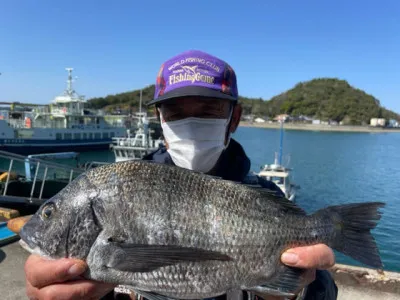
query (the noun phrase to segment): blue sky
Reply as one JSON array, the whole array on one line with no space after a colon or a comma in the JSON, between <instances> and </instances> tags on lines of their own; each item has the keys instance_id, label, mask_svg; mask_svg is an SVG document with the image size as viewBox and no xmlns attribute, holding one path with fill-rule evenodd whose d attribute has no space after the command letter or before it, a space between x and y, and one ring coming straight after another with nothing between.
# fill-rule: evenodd
<instances>
[{"instance_id":1,"label":"blue sky","mask_svg":"<svg viewBox=\"0 0 400 300\"><path fill-rule=\"evenodd\" d=\"M240 94L244 96L269 98L293 87L296 83L318 77L335 77L346 80L351 84L378 98L385 107L400 112L400 1L360 1L318 1L314 0L272 1L133 1L88 1L10 0L1 2L0 13L0 101L14 101L40 103L47 103L64 90L66 77L65 67L74 67L78 79L75 84L76 91L89 97L102 96L141 88L154 82L158 69L164 60L188 49L199 49L220 57L230 63L237 73Z\"/></svg>"}]
</instances>

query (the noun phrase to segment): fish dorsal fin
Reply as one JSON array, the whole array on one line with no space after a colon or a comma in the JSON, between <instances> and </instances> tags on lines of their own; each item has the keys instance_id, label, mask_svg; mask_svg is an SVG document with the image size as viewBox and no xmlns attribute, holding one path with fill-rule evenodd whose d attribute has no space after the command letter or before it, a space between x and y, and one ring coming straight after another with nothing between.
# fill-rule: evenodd
<instances>
[{"instance_id":1,"label":"fish dorsal fin","mask_svg":"<svg viewBox=\"0 0 400 300\"><path fill-rule=\"evenodd\" d=\"M261 187L247 185L247 188L252 191L257 200L259 206L264 209L270 210L275 208L279 211L302 215L308 215L303 209L299 207L293 202L289 200L285 197L277 195L275 191ZM271 208L271 201L275 205Z\"/></svg>"}]
</instances>

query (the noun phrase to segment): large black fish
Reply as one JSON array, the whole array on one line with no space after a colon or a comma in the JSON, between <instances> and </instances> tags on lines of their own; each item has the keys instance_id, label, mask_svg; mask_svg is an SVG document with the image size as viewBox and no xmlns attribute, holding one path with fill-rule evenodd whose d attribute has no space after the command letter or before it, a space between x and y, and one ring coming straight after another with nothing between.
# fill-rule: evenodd
<instances>
[{"instance_id":1,"label":"large black fish","mask_svg":"<svg viewBox=\"0 0 400 300\"><path fill-rule=\"evenodd\" d=\"M323 243L372 267L383 268L375 241L370 232L376 225L381 216L378 209L385 204L378 202L340 205L326 208L309 215L290 201L262 190L223 180L177 167L141 161L128 161L99 167L86 172L45 203L21 230L22 245L34 252L51 258L72 257L86 260L89 268L85 276L91 279L130 286L137 291L150 292L175 298L194 299L211 297L238 290L263 292L285 295L293 294L303 283L303 270L285 266L280 261L281 254L285 249L296 246Z\"/></svg>"}]
</instances>

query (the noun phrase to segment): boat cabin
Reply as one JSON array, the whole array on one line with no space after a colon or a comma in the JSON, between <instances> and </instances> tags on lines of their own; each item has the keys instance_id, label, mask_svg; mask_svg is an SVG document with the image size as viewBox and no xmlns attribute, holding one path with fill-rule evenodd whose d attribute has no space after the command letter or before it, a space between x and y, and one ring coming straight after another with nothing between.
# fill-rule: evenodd
<instances>
[{"instance_id":1,"label":"boat cabin","mask_svg":"<svg viewBox=\"0 0 400 300\"><path fill-rule=\"evenodd\" d=\"M289 200L293 201L295 197L295 193L294 186L291 179L291 172L290 174L291 169L283 167L278 165L273 164L271 165L266 165L262 167L260 172L259 172L258 176L262 177L269 181L273 182L279 187Z\"/></svg>"}]
</instances>

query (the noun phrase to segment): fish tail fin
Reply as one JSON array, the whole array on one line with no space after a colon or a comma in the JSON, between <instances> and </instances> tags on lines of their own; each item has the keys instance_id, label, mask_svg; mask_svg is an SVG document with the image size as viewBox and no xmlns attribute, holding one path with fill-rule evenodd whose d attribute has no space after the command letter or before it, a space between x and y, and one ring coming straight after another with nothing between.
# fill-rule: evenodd
<instances>
[{"instance_id":1,"label":"fish tail fin","mask_svg":"<svg viewBox=\"0 0 400 300\"><path fill-rule=\"evenodd\" d=\"M333 221L334 231L334 238L327 244L336 250L374 268L382 269L383 265L381 260L376 242L370 231L376 227L381 217L381 213L378 209L383 207L386 203L378 202L368 202L370 203L348 204L328 207L316 213L322 214L324 218L328 218Z\"/></svg>"}]
</instances>

